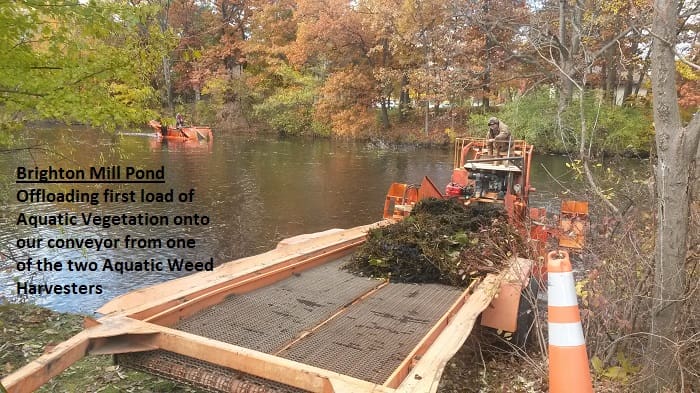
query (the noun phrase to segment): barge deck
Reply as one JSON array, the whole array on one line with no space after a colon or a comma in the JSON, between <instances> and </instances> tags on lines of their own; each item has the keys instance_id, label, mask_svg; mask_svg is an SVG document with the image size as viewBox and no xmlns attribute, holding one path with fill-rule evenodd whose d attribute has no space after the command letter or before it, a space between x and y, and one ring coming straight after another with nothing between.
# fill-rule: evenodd
<instances>
[{"instance_id":1,"label":"barge deck","mask_svg":"<svg viewBox=\"0 0 700 393\"><path fill-rule=\"evenodd\" d=\"M9 393L30 392L82 357L91 354L115 354L118 363L216 392L434 392L445 364L466 340L477 317L489 304L504 283L522 281L530 267L528 260L514 259L510 269L475 282L466 290L438 284L401 284L357 276L342 269L354 248L363 242L368 226L344 230L335 230L289 239L270 252L225 264L210 272L200 273L131 293L116 299L99 309L106 316L89 322L86 330L1 381Z\"/></svg>"}]
</instances>

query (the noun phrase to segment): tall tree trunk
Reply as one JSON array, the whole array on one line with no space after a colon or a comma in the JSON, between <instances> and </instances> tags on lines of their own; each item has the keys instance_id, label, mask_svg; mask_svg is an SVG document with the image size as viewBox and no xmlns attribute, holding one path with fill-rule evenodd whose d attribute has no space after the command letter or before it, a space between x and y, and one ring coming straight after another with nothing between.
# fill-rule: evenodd
<instances>
[{"instance_id":1,"label":"tall tree trunk","mask_svg":"<svg viewBox=\"0 0 700 393\"><path fill-rule=\"evenodd\" d=\"M559 110L560 114L567 108L570 103L572 99L574 88L574 83L570 78L573 71L573 65L571 61L567 59L561 65L560 77L560 81Z\"/></svg>"},{"instance_id":2,"label":"tall tree trunk","mask_svg":"<svg viewBox=\"0 0 700 393\"><path fill-rule=\"evenodd\" d=\"M383 129L389 129L390 125L390 122L388 114L388 106L391 101L392 97L391 98L392 92L390 88L388 91L383 91L382 94L387 94L387 97L381 97L381 120ZM390 53L389 42L387 38L382 38L382 66L387 67L390 59ZM386 90L384 87L382 90Z\"/></svg>"},{"instance_id":3,"label":"tall tree trunk","mask_svg":"<svg viewBox=\"0 0 700 393\"><path fill-rule=\"evenodd\" d=\"M570 72L572 71L573 67L570 60L571 54L569 50L565 47L567 40L566 28L567 24L568 6L566 0L559 0L559 40L561 47L559 53L560 58L559 61L560 73L559 77L560 81L559 98L559 103L558 108L560 114L567 107L571 99L573 92L573 83L570 79Z\"/></svg>"},{"instance_id":4,"label":"tall tree trunk","mask_svg":"<svg viewBox=\"0 0 700 393\"><path fill-rule=\"evenodd\" d=\"M429 124L430 100L426 98L425 117L424 132L426 136L429 135Z\"/></svg>"},{"instance_id":5,"label":"tall tree trunk","mask_svg":"<svg viewBox=\"0 0 700 393\"><path fill-rule=\"evenodd\" d=\"M168 110L171 116L174 116L174 110L172 92L172 75L171 68L172 66L170 57L166 54L162 59L164 83L165 85L165 97ZM164 33L169 29L169 14L170 0L165 0L162 13L160 20L160 30Z\"/></svg>"},{"instance_id":6,"label":"tall tree trunk","mask_svg":"<svg viewBox=\"0 0 700 393\"><path fill-rule=\"evenodd\" d=\"M163 66L163 71L165 86L165 96L168 110L171 115L174 115L174 110L172 92L172 86L171 67L170 58L167 56L163 56L162 62Z\"/></svg>"},{"instance_id":7,"label":"tall tree trunk","mask_svg":"<svg viewBox=\"0 0 700 393\"><path fill-rule=\"evenodd\" d=\"M622 99L623 104L632 93L634 86L634 67L630 66L629 65L627 72L625 84L625 86Z\"/></svg>"},{"instance_id":8,"label":"tall tree trunk","mask_svg":"<svg viewBox=\"0 0 700 393\"><path fill-rule=\"evenodd\" d=\"M496 45L493 39L490 31L492 27L491 23L486 23L485 26L487 30L485 35L484 50L485 54L483 77L482 81L483 85L482 90L482 101L483 109L487 109L490 105L490 97L491 91L490 87L491 79L491 60L492 50ZM486 19L491 21L490 14L490 0L485 0L483 4L483 12Z\"/></svg>"},{"instance_id":9,"label":"tall tree trunk","mask_svg":"<svg viewBox=\"0 0 700 393\"><path fill-rule=\"evenodd\" d=\"M649 349L646 360L653 377L652 383L646 385L647 390L656 392L667 386L672 391L676 391L680 373L675 356L677 350L674 346L678 338L676 322L681 310L686 288L686 273L684 267L686 257L689 222L690 187L691 169L694 169L700 133L700 114L696 113L688 127L682 127L676 91L674 51L673 46L677 40L678 2L673 0L655 0L652 30L654 34L651 56L654 119L656 131L656 141L658 160L656 171L657 211L657 228L651 327Z\"/></svg>"},{"instance_id":10,"label":"tall tree trunk","mask_svg":"<svg viewBox=\"0 0 700 393\"><path fill-rule=\"evenodd\" d=\"M615 54L615 47L611 46L608 50L605 51L605 61L606 65L605 78L605 95L609 102L609 103L614 105L617 97L618 74L617 71L617 57Z\"/></svg>"},{"instance_id":11,"label":"tall tree trunk","mask_svg":"<svg viewBox=\"0 0 700 393\"><path fill-rule=\"evenodd\" d=\"M622 100L621 100L623 104L632 93L634 88L634 72L636 63L632 62L627 67L627 71L625 85ZM631 53L636 53L639 47L639 43L636 39L631 50Z\"/></svg>"},{"instance_id":12,"label":"tall tree trunk","mask_svg":"<svg viewBox=\"0 0 700 393\"><path fill-rule=\"evenodd\" d=\"M390 125L388 113L388 103L389 99L382 96L381 101L381 111L380 115L383 129L388 129Z\"/></svg>"},{"instance_id":13,"label":"tall tree trunk","mask_svg":"<svg viewBox=\"0 0 700 393\"><path fill-rule=\"evenodd\" d=\"M567 0L559 0L559 23L560 61L559 67L560 81L559 112L563 112L571 101L574 89L574 84L573 80L575 67L574 62L574 58L579 51L581 34L582 5L577 2L573 9L568 5ZM567 35L567 27L571 26L571 33Z\"/></svg>"},{"instance_id":14,"label":"tall tree trunk","mask_svg":"<svg viewBox=\"0 0 700 393\"><path fill-rule=\"evenodd\" d=\"M636 99L639 95L639 91L649 69L650 65L649 56L650 58L651 51L648 51L643 61L643 66L641 71L639 75L639 78L637 82L634 91L634 95Z\"/></svg>"},{"instance_id":15,"label":"tall tree trunk","mask_svg":"<svg viewBox=\"0 0 700 393\"><path fill-rule=\"evenodd\" d=\"M201 119L199 119L199 106L201 98L201 90L197 83L194 87L195 99L193 121L197 123L201 123Z\"/></svg>"},{"instance_id":16,"label":"tall tree trunk","mask_svg":"<svg viewBox=\"0 0 700 393\"><path fill-rule=\"evenodd\" d=\"M401 83L399 103L399 117L401 121L405 120L406 115L410 101L409 91L407 85L408 87L408 77L404 74L401 79Z\"/></svg>"}]
</instances>

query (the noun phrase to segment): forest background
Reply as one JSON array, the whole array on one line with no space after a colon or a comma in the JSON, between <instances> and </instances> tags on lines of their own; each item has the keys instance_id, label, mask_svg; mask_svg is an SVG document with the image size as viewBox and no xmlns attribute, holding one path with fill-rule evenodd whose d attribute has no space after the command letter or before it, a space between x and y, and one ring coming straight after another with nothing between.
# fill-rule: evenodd
<instances>
[{"instance_id":1,"label":"forest background","mask_svg":"<svg viewBox=\"0 0 700 393\"><path fill-rule=\"evenodd\" d=\"M5 128L43 119L110 128L140 126L153 117L173 122L175 112L184 112L189 122L213 125L219 133L231 130L268 130L285 134L377 139L385 141L441 143L466 130L484 135L486 118L495 111L519 138L526 139L543 151L564 152L577 147L582 137L591 140L593 152L649 154L653 133L650 98L651 3L647 0L588 1L345 1L173 0L141 1L48 1L2 1L0 19L0 41L4 54L0 60L0 124ZM677 26L678 50L686 61L675 62L680 103L686 121L700 102L697 70L690 64L698 56L696 3L683 2ZM579 130L582 117L589 124L583 136ZM583 96L583 107L569 104Z\"/></svg>"},{"instance_id":2,"label":"forest background","mask_svg":"<svg viewBox=\"0 0 700 393\"><path fill-rule=\"evenodd\" d=\"M697 311L700 304L698 221L700 214L698 171L700 49L698 38L700 5L699 1L641 0L432 1L242 0L58 0L0 0L0 146L17 145L14 129L45 120L114 130L143 125L154 117L173 123L175 112L184 112L189 122L214 125L216 133L266 130L282 134L413 143L444 143L465 132L484 137L486 118L496 115L511 127L515 137L536 144L538 152L570 152L572 168L588 178L593 194L610 215L604 238L590 247L590 275L579 282L585 328L597 380L630 383L630 391L692 391L700 386L700 324ZM595 157L607 153L652 156L651 176L645 179L607 172L611 188L602 188L589 169ZM612 194L633 193L645 193L645 204L623 203Z\"/></svg>"}]
</instances>

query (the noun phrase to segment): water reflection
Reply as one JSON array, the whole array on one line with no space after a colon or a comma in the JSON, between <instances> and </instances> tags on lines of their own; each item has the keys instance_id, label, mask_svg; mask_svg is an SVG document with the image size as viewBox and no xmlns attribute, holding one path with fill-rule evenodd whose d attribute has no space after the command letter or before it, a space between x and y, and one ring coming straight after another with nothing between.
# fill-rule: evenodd
<instances>
[{"instance_id":1,"label":"water reflection","mask_svg":"<svg viewBox=\"0 0 700 393\"><path fill-rule=\"evenodd\" d=\"M381 214L385 194L392 181L417 183L427 174L441 189L449 180L452 163L452 149L410 149L378 150L363 143L266 139L247 136L217 136L212 144L161 143L148 134L114 135L88 130L35 130L28 136L27 145L49 146L53 152L35 151L0 157L0 166L11 187L0 216L2 252L9 257L2 261L0 276L4 297L15 297L15 280L52 284L58 283L103 284L104 292L100 295L64 296L59 295L33 296L29 299L56 310L89 313L111 298L137 288L171 279L187 273L171 272L145 272L121 274L116 272L16 272L14 261L43 258L54 261L98 261L100 265L106 257L114 261L177 258L207 260L211 257L218 263L266 251L283 238L333 228L346 228L377 221ZM195 203L102 203L98 205L58 203L21 204L16 201L15 169L19 165L44 167L50 165L71 168L110 165L128 165L146 168L166 167L166 184L149 184L142 187L151 192L186 191L196 189ZM92 213L97 214L208 215L212 223L205 226L113 226L109 228L90 226L42 226L35 228L16 224L19 212L30 214ZM59 238L78 237L124 238L127 234L135 238L167 239L172 238L195 238L198 245L194 249L160 250L120 248L100 251L73 249L17 249L16 240L24 237ZM533 199L547 201L547 195L558 191L558 186L551 187L546 173L535 168L532 180L538 190ZM566 168L559 157L539 157L534 166L545 165L553 176L566 177ZM123 193L140 186L118 184L80 184L81 189L102 193L107 188ZM45 187L54 190L66 189L66 185L52 184Z\"/></svg>"}]
</instances>

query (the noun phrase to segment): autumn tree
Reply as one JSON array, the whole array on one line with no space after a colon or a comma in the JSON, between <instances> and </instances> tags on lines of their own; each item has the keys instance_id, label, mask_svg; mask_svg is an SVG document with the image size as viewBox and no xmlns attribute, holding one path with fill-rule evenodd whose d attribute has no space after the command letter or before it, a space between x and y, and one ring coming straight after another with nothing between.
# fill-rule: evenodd
<instances>
[{"instance_id":1,"label":"autumn tree","mask_svg":"<svg viewBox=\"0 0 700 393\"><path fill-rule=\"evenodd\" d=\"M290 0L262 1L253 2L251 7L255 9L249 21L249 38L241 45L246 61L245 83L250 92L253 114L257 120L265 122L273 129L280 133L299 135L310 134L323 134L314 121L314 104L322 78L311 70L303 67L296 69L290 65L287 53L295 42L297 30L297 21L294 15L297 2Z\"/></svg>"},{"instance_id":2,"label":"autumn tree","mask_svg":"<svg viewBox=\"0 0 700 393\"><path fill-rule=\"evenodd\" d=\"M211 4L213 17L210 22L209 31L213 39L213 45L208 48L202 61L212 72L222 74L241 74L245 60L242 54L241 46L247 35L248 22L251 12L249 1L241 0L214 0Z\"/></svg>"},{"instance_id":3,"label":"autumn tree","mask_svg":"<svg viewBox=\"0 0 700 393\"><path fill-rule=\"evenodd\" d=\"M445 3L416 0L403 2L398 19L399 42L397 46L401 51L411 55L403 57L405 70L403 72L407 79L407 87L424 110L424 131L427 135L429 128L429 117L430 101L439 102L442 91L442 87L446 85L448 79L444 67L446 60L445 55L449 52L441 50L441 46L446 49L454 40L455 36L447 32L445 21L449 20L447 7Z\"/></svg>"},{"instance_id":4,"label":"autumn tree","mask_svg":"<svg viewBox=\"0 0 700 393\"><path fill-rule=\"evenodd\" d=\"M143 121L152 115L149 111L157 101L154 89L150 85L150 79L156 73L159 61L170 45L170 37L149 23L159 10L151 5L133 5L123 2L92 1L88 3L38 3L27 1L0 2L0 46L4 52L0 59L0 111L9 120L44 118L73 122L82 122L97 126L113 127Z\"/></svg>"},{"instance_id":5,"label":"autumn tree","mask_svg":"<svg viewBox=\"0 0 700 393\"><path fill-rule=\"evenodd\" d=\"M161 66L162 78L156 82L156 86L162 86L163 94L165 103L171 116L174 116L173 99L172 56L171 52L169 51L161 55ZM159 10L155 20L148 22L156 23L162 33L164 34L170 31L170 13L171 0L151 0L150 4ZM151 27L147 24L143 28L148 29Z\"/></svg>"},{"instance_id":6,"label":"autumn tree","mask_svg":"<svg viewBox=\"0 0 700 393\"><path fill-rule=\"evenodd\" d=\"M583 0L558 0L557 2L546 1L535 10L533 20L528 30L533 49L542 61L543 66L550 68L558 77L558 110L556 118L558 131L563 147L568 150L574 146L578 146L576 159L581 160L583 172L591 189L608 207L615 215L620 215L620 209L607 198L598 185L590 168L591 155L590 143L595 132L595 125L587 121L589 117L587 112L594 111L598 113L605 100L596 97L597 105L591 107L586 104L591 86L605 86L613 91L617 90L616 64L618 54L613 50L626 46L628 41L639 36L634 34L638 29L637 24L642 22L638 17L639 10L634 6L629 6L628 2L616 1L603 3ZM577 113L575 121L567 121L565 114L572 111ZM570 108L573 98L577 106ZM607 73L608 77L599 78Z\"/></svg>"},{"instance_id":7,"label":"autumn tree","mask_svg":"<svg viewBox=\"0 0 700 393\"><path fill-rule=\"evenodd\" d=\"M679 8L690 13L697 13L697 8L688 10L672 0L655 0L651 32L653 39L651 58L651 78L654 96L653 103L656 134L657 162L656 168L657 226L651 331L647 364L652 373L653 381L646 386L648 391L660 391L664 387L675 391L679 383L684 382L687 376L680 365L678 349L684 340L692 339L682 329L683 305L692 302L698 303L698 283L689 279L685 265L689 250L688 246L692 178L697 180L696 160L699 155L700 129L700 114L696 111L689 123L684 125L681 117L676 86L676 65L679 24Z\"/></svg>"},{"instance_id":8,"label":"autumn tree","mask_svg":"<svg viewBox=\"0 0 700 393\"><path fill-rule=\"evenodd\" d=\"M329 135L329 130L316 121L315 115L316 109L315 105L323 79L322 70L309 67L294 68L290 64L288 55L291 51L297 36L297 19L294 14L297 2L290 0L271 1L259 1L253 5L256 11L250 19L250 36L243 46L243 50L246 60L246 83L252 95L253 112L257 119L265 122L279 133L298 135Z\"/></svg>"},{"instance_id":9,"label":"autumn tree","mask_svg":"<svg viewBox=\"0 0 700 393\"><path fill-rule=\"evenodd\" d=\"M613 104L624 73L626 79L622 99L631 95L635 84L639 84L646 72L643 66L650 42L649 36L642 31L649 22L648 18L650 7L650 0L615 0L606 2L561 0L556 2L547 0L533 9L533 18L527 29L529 38L533 45L534 52L541 60L543 65L557 74L560 112L566 110L574 95L590 87L602 89L608 99L608 103Z\"/></svg>"},{"instance_id":10,"label":"autumn tree","mask_svg":"<svg viewBox=\"0 0 700 393\"><path fill-rule=\"evenodd\" d=\"M492 99L496 98L500 93L514 88L518 90L524 81L542 79L544 73L531 66L537 63L528 52L528 47L523 45L524 37L522 32L526 26L530 12L525 1L488 0L483 2L455 1L451 2L453 19L450 29L459 32L458 45L455 49L454 63L463 77L461 96L480 96L483 108L488 108ZM469 76L469 81L464 80L465 76Z\"/></svg>"},{"instance_id":11,"label":"autumn tree","mask_svg":"<svg viewBox=\"0 0 700 393\"><path fill-rule=\"evenodd\" d=\"M373 121L372 104L379 95L381 85L373 76L373 68L376 64L373 51L377 40L377 35L355 5L338 0L326 1L299 1L295 16L298 24L297 39L288 52L288 57L294 66L314 68L324 75L325 84L318 99L317 119L321 122L325 119L337 134L349 136L367 135L372 129L365 126ZM349 92L339 87L353 87Z\"/></svg>"},{"instance_id":12,"label":"autumn tree","mask_svg":"<svg viewBox=\"0 0 700 393\"><path fill-rule=\"evenodd\" d=\"M173 85L174 91L186 97L194 97L195 102L199 101L204 81L204 74L199 60L202 56L203 51L215 44L214 38L210 33L213 17L210 6L194 0L180 0L171 2L168 8L168 19L170 27L178 37L178 42L171 54L173 65Z\"/></svg>"},{"instance_id":13,"label":"autumn tree","mask_svg":"<svg viewBox=\"0 0 700 393\"><path fill-rule=\"evenodd\" d=\"M207 25L204 29L207 39L207 45L203 46L202 50L197 50L197 55L191 68L195 71L191 76L198 86L202 88L202 94L210 94L218 108L218 121L221 126L229 127L233 124L242 126L241 119L246 120L245 116L250 107L249 94L245 80L244 69L246 65L246 59L243 48L245 42L249 36L249 20L252 13L252 2L243 0L238 1L230 0L214 0L203 3L209 10L208 14L204 17Z\"/></svg>"}]
</instances>

